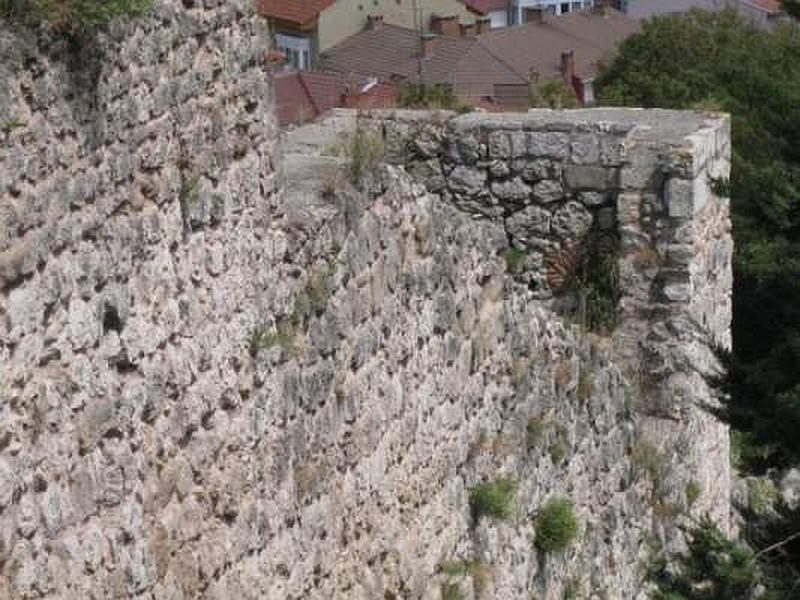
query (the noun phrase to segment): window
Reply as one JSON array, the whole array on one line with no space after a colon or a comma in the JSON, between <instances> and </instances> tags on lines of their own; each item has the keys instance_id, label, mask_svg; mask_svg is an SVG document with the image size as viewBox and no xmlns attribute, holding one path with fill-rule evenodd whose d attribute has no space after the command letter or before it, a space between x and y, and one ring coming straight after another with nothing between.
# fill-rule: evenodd
<instances>
[{"instance_id":1,"label":"window","mask_svg":"<svg viewBox=\"0 0 800 600\"><path fill-rule=\"evenodd\" d=\"M300 70L307 70L311 68L311 61L310 42L307 37L283 34L276 34L275 39L275 44L282 52L286 54L288 64L294 68Z\"/></svg>"},{"instance_id":2,"label":"window","mask_svg":"<svg viewBox=\"0 0 800 600\"><path fill-rule=\"evenodd\" d=\"M559 14L563 14L571 12L570 11L570 3L566 2L567 3L561 3L560 5L560 9Z\"/></svg>"},{"instance_id":3,"label":"window","mask_svg":"<svg viewBox=\"0 0 800 600\"><path fill-rule=\"evenodd\" d=\"M582 8L582 2L572 2L571 6L571 10L574 11L580 11Z\"/></svg>"}]
</instances>

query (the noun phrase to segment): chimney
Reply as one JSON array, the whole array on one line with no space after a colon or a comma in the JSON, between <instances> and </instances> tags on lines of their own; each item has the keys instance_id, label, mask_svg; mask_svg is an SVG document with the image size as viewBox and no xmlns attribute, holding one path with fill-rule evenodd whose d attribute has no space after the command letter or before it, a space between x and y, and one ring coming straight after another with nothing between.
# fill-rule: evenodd
<instances>
[{"instance_id":1,"label":"chimney","mask_svg":"<svg viewBox=\"0 0 800 600\"><path fill-rule=\"evenodd\" d=\"M476 20L476 35L481 35L487 33L491 30L491 17L481 17Z\"/></svg>"},{"instance_id":2,"label":"chimney","mask_svg":"<svg viewBox=\"0 0 800 600\"><path fill-rule=\"evenodd\" d=\"M561 54L561 65L560 69L563 78L566 83L571 86L575 75L575 68L574 49L563 50Z\"/></svg>"},{"instance_id":3,"label":"chimney","mask_svg":"<svg viewBox=\"0 0 800 600\"><path fill-rule=\"evenodd\" d=\"M475 24L460 24L460 35L463 37L472 37L477 33L477 28Z\"/></svg>"},{"instance_id":4,"label":"chimney","mask_svg":"<svg viewBox=\"0 0 800 600\"><path fill-rule=\"evenodd\" d=\"M369 15L367 18L366 30L376 30L381 28L383 24L383 15Z\"/></svg>"},{"instance_id":5,"label":"chimney","mask_svg":"<svg viewBox=\"0 0 800 600\"><path fill-rule=\"evenodd\" d=\"M444 17L436 16L431 16L431 31L440 35L451 37L459 37L460 33L459 21L456 15L445 16Z\"/></svg>"},{"instance_id":6,"label":"chimney","mask_svg":"<svg viewBox=\"0 0 800 600\"><path fill-rule=\"evenodd\" d=\"M534 8L527 8L524 10L523 17L524 23L544 23L545 10L542 8L536 7Z\"/></svg>"},{"instance_id":7,"label":"chimney","mask_svg":"<svg viewBox=\"0 0 800 600\"><path fill-rule=\"evenodd\" d=\"M436 37L434 34L429 33L421 34L420 41L422 58L426 58L432 56L434 49L434 44Z\"/></svg>"}]
</instances>

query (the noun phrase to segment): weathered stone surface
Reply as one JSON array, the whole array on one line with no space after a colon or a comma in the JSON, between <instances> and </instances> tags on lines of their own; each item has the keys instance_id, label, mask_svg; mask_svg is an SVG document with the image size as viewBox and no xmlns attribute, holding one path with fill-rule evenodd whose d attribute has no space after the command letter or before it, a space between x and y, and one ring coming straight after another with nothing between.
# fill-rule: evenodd
<instances>
[{"instance_id":1,"label":"weathered stone surface","mask_svg":"<svg viewBox=\"0 0 800 600\"><path fill-rule=\"evenodd\" d=\"M533 132L528 134L527 143L527 148L528 154L534 157L541 157L564 158L569 154L570 148L568 135L564 133L550 132Z\"/></svg>"},{"instance_id":2,"label":"weathered stone surface","mask_svg":"<svg viewBox=\"0 0 800 600\"><path fill-rule=\"evenodd\" d=\"M519 178L506 181L491 183L491 192L502 202L520 203L526 201L529 197L532 189Z\"/></svg>"},{"instance_id":3,"label":"weathered stone surface","mask_svg":"<svg viewBox=\"0 0 800 600\"><path fill-rule=\"evenodd\" d=\"M786 506L791 510L795 510L800 504L800 470L796 469L789 469L780 481L780 485L781 497Z\"/></svg>"},{"instance_id":4,"label":"weathered stone surface","mask_svg":"<svg viewBox=\"0 0 800 600\"><path fill-rule=\"evenodd\" d=\"M598 190L602 191L610 189L613 185L613 174L609 172L606 168L594 166L577 166L569 165L564 168L564 180L567 187L578 190Z\"/></svg>"},{"instance_id":5,"label":"weathered stone surface","mask_svg":"<svg viewBox=\"0 0 800 600\"><path fill-rule=\"evenodd\" d=\"M546 180L536 184L533 189L533 201L544 204L549 204L555 202L564 198L564 191L562 186L558 181Z\"/></svg>"},{"instance_id":6,"label":"weathered stone surface","mask_svg":"<svg viewBox=\"0 0 800 600\"><path fill-rule=\"evenodd\" d=\"M524 240L534 237L548 235L550 232L550 227L552 216L550 212L537 206L529 206L514 213L506 219L506 229L515 239Z\"/></svg>"},{"instance_id":7,"label":"weathered stone surface","mask_svg":"<svg viewBox=\"0 0 800 600\"><path fill-rule=\"evenodd\" d=\"M593 221L592 216L582 204L573 201L568 202L554 213L552 225L553 231L559 236L565 239L581 240L590 229Z\"/></svg>"},{"instance_id":8,"label":"weathered stone surface","mask_svg":"<svg viewBox=\"0 0 800 600\"><path fill-rule=\"evenodd\" d=\"M482 597L559 599L570 581L583 597L644 598L639 576L641 547L654 530L667 541L674 533L652 510L656 484L640 474L630 458L642 440L655 441L666 463L670 506L691 477L703 489L692 513L710 512L724 527L728 513L725 429L697 406L712 399L702 376L714 368L705 337L724 344L729 333L730 249L726 202L714 197L676 229L657 209L660 190L643 189L588 208L561 174L577 135L627 136L636 154L636 123L647 125L648 145L663 137L661 113L586 111L434 118L425 113L397 112L379 122L394 145L421 127L431 133L417 169L377 167L361 191L336 178L343 161L318 154L356 126L353 112L336 112L329 132L323 122L287 136L280 158L262 59L267 34L246 3L213 1L190 7L167 0L139 24L121 25L100 41L104 56L91 119L66 83L72 75L29 40L1 32L2 56L28 55L1 91L15 115L33 113L28 130L0 140L1 231L0 363L0 598L24 598L438 598L443 560L479 559L491 574ZM550 308L546 258L612 218L613 202L620 209L624 297L620 327L612 340L581 334ZM508 140L509 168L533 147L548 161L535 183L555 196L547 206L519 206L519 194L493 191L485 132ZM574 500L583 532L564 561L543 560L532 544L536 510L553 494ZM632 269L647 245L696 247L679 268L696 293L657 304L648 296L662 268ZM470 520L469 487L502 475L518 480L514 518ZM648 389L625 379L623 371L658 377ZM663 395L676 404L668 419L652 416ZM411 178L429 179L435 170L437 197ZM46 152L55 134L65 148ZM441 174L427 161L442 156ZM681 115L695 130L701 122Z\"/></svg>"},{"instance_id":9,"label":"weathered stone surface","mask_svg":"<svg viewBox=\"0 0 800 600\"><path fill-rule=\"evenodd\" d=\"M468 195L477 195L482 191L487 179L485 172L481 170L464 166L457 166L449 175L449 183L450 187L453 191L462 193Z\"/></svg>"}]
</instances>

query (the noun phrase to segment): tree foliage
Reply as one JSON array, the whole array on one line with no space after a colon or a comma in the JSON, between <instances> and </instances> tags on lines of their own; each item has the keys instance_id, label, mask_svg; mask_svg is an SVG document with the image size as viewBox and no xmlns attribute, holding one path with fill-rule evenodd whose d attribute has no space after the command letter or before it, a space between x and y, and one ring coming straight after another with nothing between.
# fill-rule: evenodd
<instances>
[{"instance_id":1,"label":"tree foliage","mask_svg":"<svg viewBox=\"0 0 800 600\"><path fill-rule=\"evenodd\" d=\"M721 386L725 392L721 414L735 429L734 442L740 467L755 474L800 463L800 311L800 73L800 29L792 22L765 32L746 23L732 11L713 13L694 11L686 14L660 17L644 22L642 32L625 40L616 59L596 81L600 103L651 107L717 109L732 114L732 168L729 189L734 229L733 352L725 356L728 369ZM688 553L680 559L680 578L661 581L664 599L747 598L756 577L753 555L743 547L726 541L706 522L694 532ZM763 598L792 598L800 587L800 542L780 543L800 528L800 513L780 509L769 518L749 514L744 534L755 548L780 547L758 558L766 578Z\"/></svg>"},{"instance_id":2,"label":"tree foliage","mask_svg":"<svg viewBox=\"0 0 800 600\"><path fill-rule=\"evenodd\" d=\"M744 544L730 540L708 519L703 519L688 533L688 550L670 558L660 554L653 560L650 576L659 589L653 596L654 600L746 600L756 597L761 579L760 569L754 553Z\"/></svg>"},{"instance_id":3,"label":"tree foliage","mask_svg":"<svg viewBox=\"0 0 800 600\"><path fill-rule=\"evenodd\" d=\"M747 465L758 470L792 464L800 459L800 299L800 143L800 34L793 24L767 32L746 24L732 11L713 13L694 11L686 14L658 17L644 23L642 32L623 42L619 56L597 79L598 95L604 104L673 108L717 108L732 114L732 171L730 185L735 244L734 275L733 355L729 357L730 375L726 382L729 398L724 415L736 429L749 433L746 438L761 449L744 455L762 457L757 464Z\"/></svg>"}]
</instances>

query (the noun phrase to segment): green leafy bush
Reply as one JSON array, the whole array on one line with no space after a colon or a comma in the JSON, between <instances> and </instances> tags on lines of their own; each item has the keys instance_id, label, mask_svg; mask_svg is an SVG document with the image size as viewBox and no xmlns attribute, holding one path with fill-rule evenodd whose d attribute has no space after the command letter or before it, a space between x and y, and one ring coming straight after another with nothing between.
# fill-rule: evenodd
<instances>
[{"instance_id":1,"label":"green leafy bush","mask_svg":"<svg viewBox=\"0 0 800 600\"><path fill-rule=\"evenodd\" d=\"M573 503L566 498L554 497L547 501L541 508L536 518L535 524L536 534L536 546L545 553L564 551L574 540L578 532L578 525Z\"/></svg>"},{"instance_id":2,"label":"green leafy bush","mask_svg":"<svg viewBox=\"0 0 800 600\"><path fill-rule=\"evenodd\" d=\"M670 556L656 555L650 567L650 578L657 586L658 592L652 597L656 600L744 600L753 598L762 578L755 555L748 547L738 542L727 539L710 519L704 518L689 533L688 548L685 553Z\"/></svg>"},{"instance_id":3,"label":"green leafy bush","mask_svg":"<svg viewBox=\"0 0 800 600\"><path fill-rule=\"evenodd\" d=\"M473 521L477 523L481 516L488 516L499 519L505 519L511 516L513 505L513 496L517 488L516 482L509 478L502 478L493 481L485 482L473 486L469 491L469 502Z\"/></svg>"},{"instance_id":4,"label":"green leafy bush","mask_svg":"<svg viewBox=\"0 0 800 600\"><path fill-rule=\"evenodd\" d=\"M140 16L150 9L153 0L0 0L0 14L6 19L34 25L45 25L57 33L72 37L90 34L106 25L116 18L124 16Z\"/></svg>"}]
</instances>

